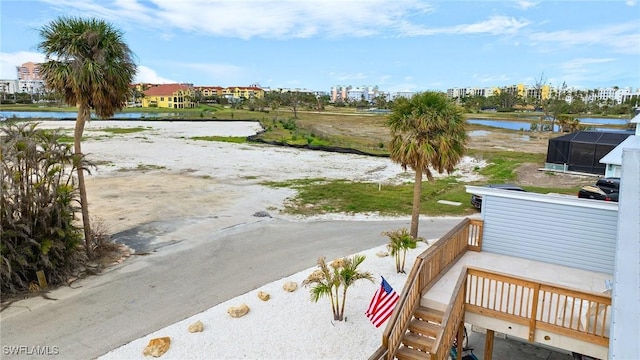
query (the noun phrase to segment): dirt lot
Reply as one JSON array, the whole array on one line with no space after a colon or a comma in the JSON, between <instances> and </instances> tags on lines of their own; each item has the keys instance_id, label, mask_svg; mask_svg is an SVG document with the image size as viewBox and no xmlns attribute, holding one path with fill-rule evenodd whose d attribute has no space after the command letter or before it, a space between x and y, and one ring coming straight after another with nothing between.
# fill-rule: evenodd
<instances>
[{"instance_id":1,"label":"dirt lot","mask_svg":"<svg viewBox=\"0 0 640 360\"><path fill-rule=\"evenodd\" d=\"M497 129L475 126L470 126L469 148L476 150L493 150L526 152L536 154L546 154L549 139L560 135L556 133L536 133ZM326 116L320 121L311 120L308 125L315 133L353 139L358 138L366 139L374 147L381 142L386 143L389 139L389 130L385 126L384 121L379 117L372 116L368 119L361 116L351 118L343 116L334 118ZM584 176L543 171L539 170L544 164L536 164L526 163L516 170L518 177L515 183L519 185L564 188L594 184L594 176Z\"/></svg>"},{"instance_id":2,"label":"dirt lot","mask_svg":"<svg viewBox=\"0 0 640 360\"><path fill-rule=\"evenodd\" d=\"M548 145L548 140L559 135L546 133L525 133L509 131L491 130L479 130L471 132L469 147L473 149L482 150L496 150L517 151L538 154L546 154ZM578 175L540 170L543 164L524 163L516 170L517 176L516 184L527 186L539 186L559 188L568 188L578 186L594 184L595 180L595 176L585 175Z\"/></svg>"}]
</instances>

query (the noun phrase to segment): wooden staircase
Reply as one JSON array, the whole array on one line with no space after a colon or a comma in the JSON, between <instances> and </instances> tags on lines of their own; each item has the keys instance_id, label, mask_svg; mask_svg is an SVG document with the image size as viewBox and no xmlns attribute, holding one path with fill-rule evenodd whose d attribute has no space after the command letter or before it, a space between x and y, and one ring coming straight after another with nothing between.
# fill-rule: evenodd
<instances>
[{"instance_id":1,"label":"wooden staircase","mask_svg":"<svg viewBox=\"0 0 640 360\"><path fill-rule=\"evenodd\" d=\"M442 326L443 312L435 309L420 306L413 312L413 317L408 326L408 330L404 335L402 339L402 344L396 353L396 358L400 360L416 360L429 358L437 335Z\"/></svg>"}]
</instances>

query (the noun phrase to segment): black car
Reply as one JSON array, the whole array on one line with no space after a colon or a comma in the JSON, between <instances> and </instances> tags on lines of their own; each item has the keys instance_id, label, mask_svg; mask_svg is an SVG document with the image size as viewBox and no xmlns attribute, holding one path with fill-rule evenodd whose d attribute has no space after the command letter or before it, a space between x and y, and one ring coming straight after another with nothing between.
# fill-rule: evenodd
<instances>
[{"instance_id":1,"label":"black car","mask_svg":"<svg viewBox=\"0 0 640 360\"><path fill-rule=\"evenodd\" d=\"M527 191L518 186L510 184L488 184L490 185L486 185L486 187L506 190L519 191L523 192ZM482 196L480 195L472 194L471 199L471 205L478 209L481 209L482 201Z\"/></svg>"},{"instance_id":2,"label":"black car","mask_svg":"<svg viewBox=\"0 0 640 360\"><path fill-rule=\"evenodd\" d=\"M618 192L608 192L597 186L584 186L579 190L578 194L578 198L592 199L597 200L602 200L607 201L618 202L619 194Z\"/></svg>"},{"instance_id":3,"label":"black car","mask_svg":"<svg viewBox=\"0 0 640 360\"><path fill-rule=\"evenodd\" d=\"M619 193L620 182L620 178L614 177L610 177L608 178L602 178L597 181L595 185L597 187L604 191L604 192L608 194L615 193Z\"/></svg>"},{"instance_id":4,"label":"black car","mask_svg":"<svg viewBox=\"0 0 640 360\"><path fill-rule=\"evenodd\" d=\"M616 177L610 177L606 178L602 178L598 180L595 185L585 186L580 189L578 193L578 198L582 198L600 200L618 202L619 194L620 178Z\"/></svg>"}]
</instances>

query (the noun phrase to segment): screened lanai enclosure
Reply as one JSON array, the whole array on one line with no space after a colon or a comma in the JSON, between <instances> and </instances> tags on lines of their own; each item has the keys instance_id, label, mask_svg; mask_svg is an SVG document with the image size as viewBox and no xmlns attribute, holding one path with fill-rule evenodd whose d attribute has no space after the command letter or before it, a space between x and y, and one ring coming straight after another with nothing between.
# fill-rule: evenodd
<instances>
[{"instance_id":1,"label":"screened lanai enclosure","mask_svg":"<svg viewBox=\"0 0 640 360\"><path fill-rule=\"evenodd\" d=\"M549 140L546 162L545 168L558 170L582 172L604 175L606 165L598 161L629 136L635 133L632 131L617 131L613 132L595 131L579 131L573 133L557 137Z\"/></svg>"}]
</instances>

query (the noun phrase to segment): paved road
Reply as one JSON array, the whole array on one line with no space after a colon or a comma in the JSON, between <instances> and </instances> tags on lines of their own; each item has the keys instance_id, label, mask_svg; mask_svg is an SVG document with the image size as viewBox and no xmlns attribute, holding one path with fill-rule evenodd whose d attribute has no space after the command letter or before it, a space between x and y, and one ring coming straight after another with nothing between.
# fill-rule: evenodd
<instances>
[{"instance_id":1,"label":"paved road","mask_svg":"<svg viewBox=\"0 0 640 360\"><path fill-rule=\"evenodd\" d=\"M348 255L384 244L387 239L380 232L409 226L409 220L385 221L329 221L295 222L282 219L254 218L234 225L232 219L227 219L226 224L231 226L220 227L219 219L192 219L164 224L156 223L145 228L148 243L153 243L156 250L145 256L134 256L121 265L104 273L73 284L74 288L66 287L49 292L48 296L55 300L36 298L21 301L2 311L0 323L2 359L27 358L44 358L39 356L9 356L7 346L41 346L64 359L92 359L140 337L208 309L220 303L274 281L314 266L318 256L323 255L330 259ZM421 222L420 235L429 239L440 237L459 222L462 218L424 218ZM140 246L140 235L136 240Z\"/></svg>"}]
</instances>

